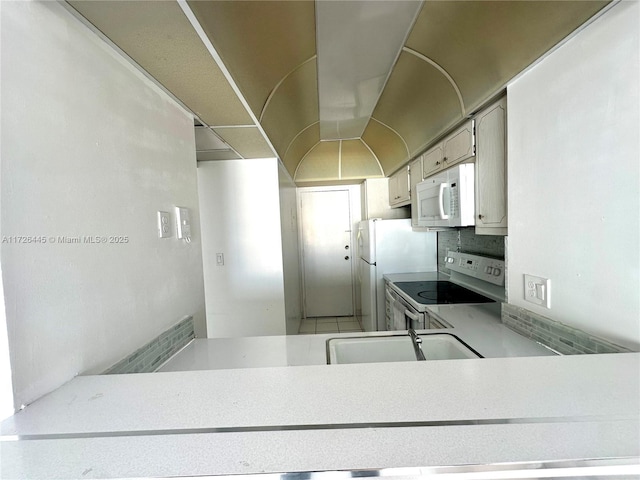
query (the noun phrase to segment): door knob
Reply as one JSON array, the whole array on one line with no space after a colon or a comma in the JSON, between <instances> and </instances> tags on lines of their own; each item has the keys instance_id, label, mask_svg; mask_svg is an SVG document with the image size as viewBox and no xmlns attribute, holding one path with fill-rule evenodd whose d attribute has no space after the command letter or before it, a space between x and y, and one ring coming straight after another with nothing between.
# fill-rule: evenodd
<instances>
[{"instance_id":1,"label":"door knob","mask_svg":"<svg viewBox=\"0 0 640 480\"><path fill-rule=\"evenodd\" d=\"M345 256L345 258L344 256L345 260L349 260L349 256Z\"/></svg>"}]
</instances>

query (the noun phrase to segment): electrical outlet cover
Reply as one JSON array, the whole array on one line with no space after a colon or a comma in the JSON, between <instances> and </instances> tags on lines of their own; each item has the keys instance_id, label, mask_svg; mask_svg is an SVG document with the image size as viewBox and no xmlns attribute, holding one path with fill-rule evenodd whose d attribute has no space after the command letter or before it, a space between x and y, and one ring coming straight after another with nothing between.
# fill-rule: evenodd
<instances>
[{"instance_id":1,"label":"electrical outlet cover","mask_svg":"<svg viewBox=\"0 0 640 480\"><path fill-rule=\"evenodd\" d=\"M524 274L524 296L526 301L542 306L546 308L550 308L550 280L546 278L527 274Z\"/></svg>"},{"instance_id":2,"label":"electrical outlet cover","mask_svg":"<svg viewBox=\"0 0 640 480\"><path fill-rule=\"evenodd\" d=\"M167 238L171 237L171 224L170 213L165 211L157 211L157 220L158 234L159 238Z\"/></svg>"}]
</instances>

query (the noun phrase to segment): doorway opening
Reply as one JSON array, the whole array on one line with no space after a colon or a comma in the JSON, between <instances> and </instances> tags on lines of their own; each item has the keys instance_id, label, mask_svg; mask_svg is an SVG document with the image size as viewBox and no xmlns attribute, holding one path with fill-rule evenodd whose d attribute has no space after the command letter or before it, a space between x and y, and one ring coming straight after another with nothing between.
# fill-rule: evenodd
<instances>
[{"instance_id":1,"label":"doorway opening","mask_svg":"<svg viewBox=\"0 0 640 480\"><path fill-rule=\"evenodd\" d=\"M357 225L361 219L360 192L360 185L350 185L337 187L303 187L298 190L298 196L303 294L303 319L299 333L335 333L348 331L362 331L358 316L359 310L359 290L356 279L355 270L357 257L356 246Z\"/></svg>"}]
</instances>

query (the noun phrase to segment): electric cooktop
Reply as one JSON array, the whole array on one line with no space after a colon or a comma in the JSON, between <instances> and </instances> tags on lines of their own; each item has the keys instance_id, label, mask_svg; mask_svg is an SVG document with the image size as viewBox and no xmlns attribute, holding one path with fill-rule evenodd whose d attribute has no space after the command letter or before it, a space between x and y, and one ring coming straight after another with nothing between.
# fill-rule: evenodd
<instances>
[{"instance_id":1,"label":"electric cooktop","mask_svg":"<svg viewBox=\"0 0 640 480\"><path fill-rule=\"evenodd\" d=\"M467 304L490 303L494 302L494 300L454 283L447 281L415 281L411 282L394 282L394 285L411 297L415 301L420 304L430 305L451 304Z\"/></svg>"}]
</instances>

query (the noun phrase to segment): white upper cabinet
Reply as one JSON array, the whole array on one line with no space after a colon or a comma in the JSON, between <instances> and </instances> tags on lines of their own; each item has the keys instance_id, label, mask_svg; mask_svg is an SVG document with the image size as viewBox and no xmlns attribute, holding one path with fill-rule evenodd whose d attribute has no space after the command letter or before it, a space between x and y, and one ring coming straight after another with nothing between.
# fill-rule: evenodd
<instances>
[{"instance_id":1,"label":"white upper cabinet","mask_svg":"<svg viewBox=\"0 0 640 480\"><path fill-rule=\"evenodd\" d=\"M448 136L443 140L444 158L444 169L473 157L475 153L474 144L473 121L469 120L458 129Z\"/></svg>"},{"instance_id":2,"label":"white upper cabinet","mask_svg":"<svg viewBox=\"0 0 640 480\"><path fill-rule=\"evenodd\" d=\"M410 194L409 171L408 166L405 166L389 178L389 204L393 207L397 207L406 205L410 203Z\"/></svg>"},{"instance_id":3,"label":"white upper cabinet","mask_svg":"<svg viewBox=\"0 0 640 480\"><path fill-rule=\"evenodd\" d=\"M473 121L470 119L440 142L427 151L423 156L423 170L422 177L426 178L444 169L473 157L475 153L475 146L473 126Z\"/></svg>"},{"instance_id":4,"label":"white upper cabinet","mask_svg":"<svg viewBox=\"0 0 640 480\"><path fill-rule=\"evenodd\" d=\"M476 138L476 199L476 234L501 235L507 235L507 186L506 141L507 99L504 97L499 101L477 114L475 118Z\"/></svg>"},{"instance_id":5,"label":"white upper cabinet","mask_svg":"<svg viewBox=\"0 0 640 480\"><path fill-rule=\"evenodd\" d=\"M438 171L443 168L444 160L443 144L441 143L435 146L426 152L423 156L423 172L422 177L425 178Z\"/></svg>"}]
</instances>

